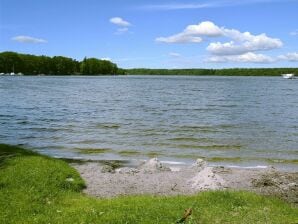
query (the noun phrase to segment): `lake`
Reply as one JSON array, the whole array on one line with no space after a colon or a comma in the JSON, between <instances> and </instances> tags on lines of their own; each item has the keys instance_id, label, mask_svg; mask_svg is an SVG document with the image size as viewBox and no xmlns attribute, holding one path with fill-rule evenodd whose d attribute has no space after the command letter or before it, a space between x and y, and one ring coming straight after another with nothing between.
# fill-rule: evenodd
<instances>
[{"instance_id":1,"label":"lake","mask_svg":"<svg viewBox=\"0 0 298 224\"><path fill-rule=\"evenodd\" d=\"M286 80L279 77L246 77L174 76L143 76L65 77L30 76L26 77L6 77L0 77L0 142L10 144L25 146L51 156L89 159L96 160L118 160L131 161L153 157L157 157L164 161L189 163L200 157L207 159L210 163L234 166L264 166L273 165L281 168L298 170L298 79Z\"/></svg>"}]
</instances>

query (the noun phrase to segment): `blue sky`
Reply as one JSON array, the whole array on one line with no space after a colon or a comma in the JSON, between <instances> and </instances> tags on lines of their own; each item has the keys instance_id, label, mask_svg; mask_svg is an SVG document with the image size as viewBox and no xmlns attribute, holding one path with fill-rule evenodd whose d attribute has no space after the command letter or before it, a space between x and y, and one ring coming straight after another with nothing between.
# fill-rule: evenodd
<instances>
[{"instance_id":1,"label":"blue sky","mask_svg":"<svg viewBox=\"0 0 298 224\"><path fill-rule=\"evenodd\" d=\"M80 60L85 57L109 58L123 68L139 67L162 68L213 68L236 67L298 67L298 0L211 0L207 1L197 0L166 0L162 1L146 0L111 0L107 1L89 0L0 0L0 51L13 51L38 55L59 55L71 57Z\"/></svg>"}]
</instances>

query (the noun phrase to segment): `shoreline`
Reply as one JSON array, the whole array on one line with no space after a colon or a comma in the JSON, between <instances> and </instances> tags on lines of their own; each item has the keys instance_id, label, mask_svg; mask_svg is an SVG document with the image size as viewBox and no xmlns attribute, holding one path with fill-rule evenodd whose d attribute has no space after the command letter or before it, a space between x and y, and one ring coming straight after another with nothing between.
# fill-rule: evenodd
<instances>
[{"instance_id":1,"label":"shoreline","mask_svg":"<svg viewBox=\"0 0 298 224\"><path fill-rule=\"evenodd\" d=\"M121 166L126 166L133 167L138 166L138 164L147 160L151 158L157 157L163 164L172 165L177 165L186 166L190 165L198 158L205 160L209 165L214 167L219 166L224 166L229 168L258 169L264 169L272 167L272 166L281 171L290 172L298 172L298 160L294 158L270 158L238 157L207 157L203 156L181 157L178 155L177 157L171 156L166 156L157 153L151 156L144 154L126 154L119 152L111 150L106 153L104 149L98 148L93 148L87 150L91 150L85 153L83 149L75 150L64 150L62 154L60 150L53 151L35 148L34 151L57 159L61 159L66 161L70 163L86 163L90 162L106 164L111 163L117 163Z\"/></svg>"},{"instance_id":2,"label":"shoreline","mask_svg":"<svg viewBox=\"0 0 298 224\"><path fill-rule=\"evenodd\" d=\"M281 162L269 162L265 160L267 159L261 160L243 160L239 162L229 162L224 159L215 162L205 157L197 157L207 162L208 166L215 167L219 167L223 166L227 168L240 169L268 169L273 166L277 170L284 172L289 172L293 173L298 172L298 165L295 160L295 162L287 162L286 160L280 159ZM107 159L97 159L92 156L90 157L79 156L69 157L57 156L50 154L45 154L51 157L64 160L70 163L97 163L105 165L107 164L114 163L119 164L118 166L136 167L140 164L155 157L139 158L134 158L126 157L120 158L111 159L113 158ZM188 166L192 165L195 159L188 159L184 160L179 158L175 160L173 159L158 157L161 163L168 166Z\"/></svg>"},{"instance_id":3,"label":"shoreline","mask_svg":"<svg viewBox=\"0 0 298 224\"><path fill-rule=\"evenodd\" d=\"M193 77L259 77L263 78L266 77L271 78L269 77L283 78L281 74L265 75L252 75L254 74L248 75L243 75L239 74L235 75L228 75L230 74L221 75L199 74L186 74L180 73L182 74L115 74L117 75L111 74L105 74L89 75L91 74L86 75L82 74L69 74L71 75L63 74L49 74L45 75L37 74L33 74L13 75L0 75L0 77L80 77L78 78L84 77L88 78L101 77L138 77L136 76L143 77ZM298 79L295 75L293 79L292 77L291 80L296 80Z\"/></svg>"},{"instance_id":4,"label":"shoreline","mask_svg":"<svg viewBox=\"0 0 298 224\"><path fill-rule=\"evenodd\" d=\"M110 198L119 196L136 195L160 195L164 196L179 195L193 195L200 192L210 190L245 190L265 195L275 196L292 203L298 205L298 172L288 172L279 170L272 167L247 168L218 166L209 166L206 161L199 159L192 165L173 164L169 165L161 162L156 158L154 158L135 166L120 166L112 163L104 165L97 162L89 162L80 164L74 163L70 163L80 174L86 183L87 187L84 192L89 195L101 198Z\"/></svg>"}]
</instances>

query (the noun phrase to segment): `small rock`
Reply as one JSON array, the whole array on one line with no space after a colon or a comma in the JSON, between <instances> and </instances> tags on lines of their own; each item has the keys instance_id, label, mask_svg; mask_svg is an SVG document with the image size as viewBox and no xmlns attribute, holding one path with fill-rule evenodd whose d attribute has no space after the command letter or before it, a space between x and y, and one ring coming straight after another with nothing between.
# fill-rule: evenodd
<instances>
[{"instance_id":1,"label":"small rock","mask_svg":"<svg viewBox=\"0 0 298 224\"><path fill-rule=\"evenodd\" d=\"M288 186L289 188L296 187L298 186L298 184L294 182L293 183L289 183Z\"/></svg>"},{"instance_id":2,"label":"small rock","mask_svg":"<svg viewBox=\"0 0 298 224\"><path fill-rule=\"evenodd\" d=\"M104 173L115 173L115 169L111 166L107 165L105 165L101 168L101 172Z\"/></svg>"},{"instance_id":3,"label":"small rock","mask_svg":"<svg viewBox=\"0 0 298 224\"><path fill-rule=\"evenodd\" d=\"M136 173L141 172L137 169L135 168L123 167L125 168L121 168L117 170L118 173L123 174L132 174L132 175Z\"/></svg>"}]
</instances>

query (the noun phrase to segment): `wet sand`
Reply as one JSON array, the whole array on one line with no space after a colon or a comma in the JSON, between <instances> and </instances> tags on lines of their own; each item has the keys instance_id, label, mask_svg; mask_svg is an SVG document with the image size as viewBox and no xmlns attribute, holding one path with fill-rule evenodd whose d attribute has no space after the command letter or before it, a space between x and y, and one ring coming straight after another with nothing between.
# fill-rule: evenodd
<instances>
[{"instance_id":1,"label":"wet sand","mask_svg":"<svg viewBox=\"0 0 298 224\"><path fill-rule=\"evenodd\" d=\"M291 172L279 171L272 167L264 169L258 168L253 169L237 168L229 168L221 166L215 167L208 166L206 162L200 159L190 166L166 166L155 158L142 163L135 167L123 167L117 168L112 165L104 165L100 163L92 162L80 164L72 164L78 171L85 181L87 186L84 191L86 194L102 198L114 197L124 195L184 195L195 194L201 191L208 190L223 190L227 189L234 190L247 190L266 195L273 195L295 204L298 205L298 172Z\"/></svg>"}]
</instances>

